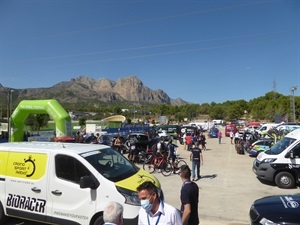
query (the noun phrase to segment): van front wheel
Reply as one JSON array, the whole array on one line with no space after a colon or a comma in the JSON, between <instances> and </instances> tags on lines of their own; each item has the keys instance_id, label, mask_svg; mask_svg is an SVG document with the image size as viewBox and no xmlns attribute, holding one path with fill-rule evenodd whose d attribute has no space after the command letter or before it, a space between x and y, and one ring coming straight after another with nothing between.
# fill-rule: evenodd
<instances>
[{"instance_id":1,"label":"van front wheel","mask_svg":"<svg viewBox=\"0 0 300 225\"><path fill-rule=\"evenodd\" d=\"M287 189L294 188L295 186L295 179L292 174L291 174L288 172L281 172L277 174L275 178L275 182L276 184L279 188L283 188Z\"/></svg>"},{"instance_id":2,"label":"van front wheel","mask_svg":"<svg viewBox=\"0 0 300 225\"><path fill-rule=\"evenodd\" d=\"M97 218L93 224L94 225L104 225L104 223L103 216L101 216Z\"/></svg>"}]
</instances>

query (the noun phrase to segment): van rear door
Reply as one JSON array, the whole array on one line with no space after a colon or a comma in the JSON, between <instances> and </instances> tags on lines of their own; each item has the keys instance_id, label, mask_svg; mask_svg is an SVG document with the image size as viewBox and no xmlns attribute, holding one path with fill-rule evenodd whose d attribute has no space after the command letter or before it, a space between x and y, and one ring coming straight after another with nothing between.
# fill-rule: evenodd
<instances>
[{"instance_id":1,"label":"van rear door","mask_svg":"<svg viewBox=\"0 0 300 225\"><path fill-rule=\"evenodd\" d=\"M15 216L40 221L46 222L48 219L47 215L50 213L49 205L46 199L47 187L47 182L46 167L48 164L48 155L44 153L29 152L25 150L21 152L15 152L13 151L8 153L6 181L5 180L6 199L5 206L8 216Z\"/></svg>"}]
</instances>

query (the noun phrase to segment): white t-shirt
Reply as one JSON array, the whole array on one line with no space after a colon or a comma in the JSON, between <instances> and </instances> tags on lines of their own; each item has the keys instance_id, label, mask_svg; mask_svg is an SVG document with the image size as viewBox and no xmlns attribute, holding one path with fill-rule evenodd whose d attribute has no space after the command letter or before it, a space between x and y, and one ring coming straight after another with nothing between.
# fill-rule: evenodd
<instances>
[{"instance_id":1,"label":"white t-shirt","mask_svg":"<svg viewBox=\"0 0 300 225\"><path fill-rule=\"evenodd\" d=\"M166 203L160 202L160 205L158 211L154 214L150 213L152 212L147 213L141 206L139 213L138 221L138 225L156 225L154 224L161 225L182 225L181 215L180 214L179 210L172 206ZM149 222L148 224L148 220L149 218ZM158 224L157 222L158 219Z\"/></svg>"},{"instance_id":2,"label":"white t-shirt","mask_svg":"<svg viewBox=\"0 0 300 225\"><path fill-rule=\"evenodd\" d=\"M157 145L157 152L160 153L161 153L161 142L158 142Z\"/></svg>"}]
</instances>

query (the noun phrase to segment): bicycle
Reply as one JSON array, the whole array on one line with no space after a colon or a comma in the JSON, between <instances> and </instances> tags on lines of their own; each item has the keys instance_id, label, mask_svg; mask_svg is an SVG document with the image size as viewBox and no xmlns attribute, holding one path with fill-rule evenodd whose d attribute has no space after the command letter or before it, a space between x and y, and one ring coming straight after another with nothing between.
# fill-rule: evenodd
<instances>
[{"instance_id":1,"label":"bicycle","mask_svg":"<svg viewBox=\"0 0 300 225\"><path fill-rule=\"evenodd\" d=\"M172 171L175 171L176 174L176 170L180 169L182 167L180 166L187 165L187 162L184 160L179 158L179 154L176 154L175 163L175 169L172 165L171 159L169 159L169 163L170 162L172 167Z\"/></svg>"},{"instance_id":2,"label":"bicycle","mask_svg":"<svg viewBox=\"0 0 300 225\"><path fill-rule=\"evenodd\" d=\"M159 169L164 176L168 176L172 173L173 169L171 163L163 156L153 156L150 163L144 163L143 165L143 169L147 171L151 174L155 172L154 171L158 170L159 172Z\"/></svg>"}]
</instances>

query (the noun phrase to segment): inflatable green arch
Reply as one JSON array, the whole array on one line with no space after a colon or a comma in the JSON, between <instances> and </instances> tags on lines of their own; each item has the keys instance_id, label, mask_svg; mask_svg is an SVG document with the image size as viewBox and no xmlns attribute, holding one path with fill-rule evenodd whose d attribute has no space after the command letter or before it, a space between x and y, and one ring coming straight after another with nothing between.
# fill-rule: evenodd
<instances>
[{"instance_id":1,"label":"inflatable green arch","mask_svg":"<svg viewBox=\"0 0 300 225\"><path fill-rule=\"evenodd\" d=\"M69 115L65 110L59 103L57 100L51 99L46 100L22 100L14 111L11 118L11 123L10 142L18 142L23 141L24 137L24 125L25 121L29 114L48 114L54 121L56 125L56 137L62 137L71 136L71 119Z\"/></svg>"}]
</instances>

